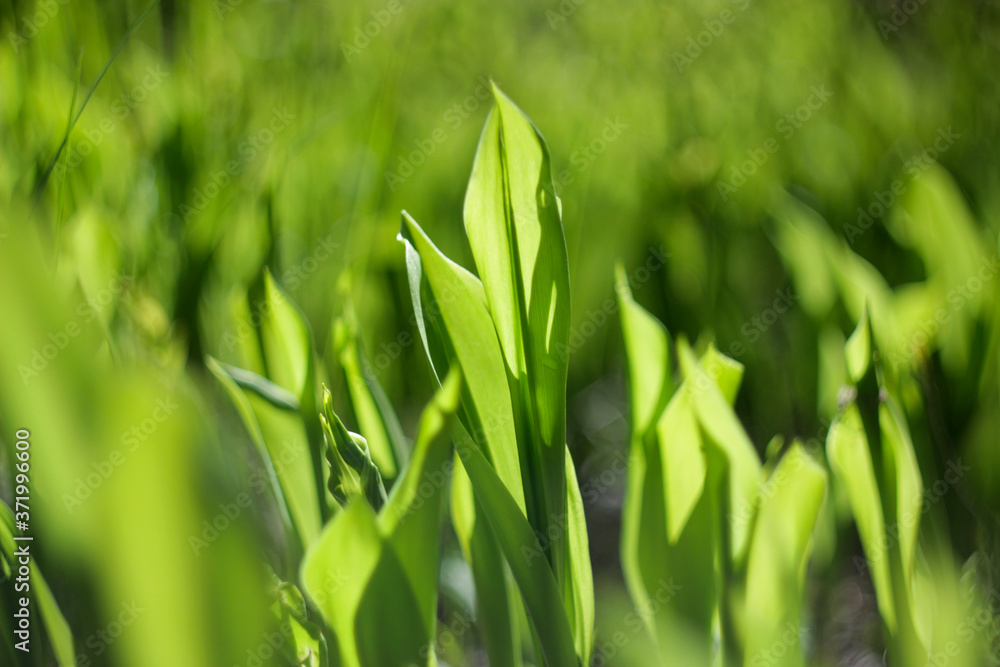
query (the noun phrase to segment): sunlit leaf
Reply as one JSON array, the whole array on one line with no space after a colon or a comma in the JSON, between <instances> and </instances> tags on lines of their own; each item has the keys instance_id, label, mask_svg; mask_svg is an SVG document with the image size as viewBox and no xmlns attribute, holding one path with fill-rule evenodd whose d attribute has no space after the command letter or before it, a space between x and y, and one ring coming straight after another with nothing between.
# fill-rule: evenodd
<instances>
[{"instance_id":1,"label":"sunlit leaf","mask_svg":"<svg viewBox=\"0 0 1000 667\"><path fill-rule=\"evenodd\" d=\"M833 472L838 482L846 491L866 556L866 567L870 572L875 588L880 612L891 632L897 625L887 553L885 549L885 523L882 504L867 439L858 409L852 402L836 417L830 429L827 441L827 455Z\"/></svg>"},{"instance_id":2,"label":"sunlit leaf","mask_svg":"<svg viewBox=\"0 0 1000 667\"><path fill-rule=\"evenodd\" d=\"M845 344L845 357L847 362L848 374L852 381L858 383L867 371L871 362L872 354L872 347L868 312L866 304L858 325Z\"/></svg>"},{"instance_id":3,"label":"sunlit leaf","mask_svg":"<svg viewBox=\"0 0 1000 667\"><path fill-rule=\"evenodd\" d=\"M462 424L480 447L523 512L525 508L524 492L510 394L500 348L480 282L471 274L444 256L409 215L404 212L401 239L405 245L411 296L426 351L436 375L443 379L450 365L460 365L463 375L463 399L459 414Z\"/></svg>"},{"instance_id":4,"label":"sunlit leaf","mask_svg":"<svg viewBox=\"0 0 1000 667\"><path fill-rule=\"evenodd\" d=\"M767 657L766 652L779 645L784 653L781 664L792 666L804 664L800 640L802 635L800 618L803 602L805 570L813 533L826 492L826 471L808 455L800 443L796 442L783 456L766 482L757 518L748 560L745 621L747 664L754 665Z\"/></svg>"}]
</instances>

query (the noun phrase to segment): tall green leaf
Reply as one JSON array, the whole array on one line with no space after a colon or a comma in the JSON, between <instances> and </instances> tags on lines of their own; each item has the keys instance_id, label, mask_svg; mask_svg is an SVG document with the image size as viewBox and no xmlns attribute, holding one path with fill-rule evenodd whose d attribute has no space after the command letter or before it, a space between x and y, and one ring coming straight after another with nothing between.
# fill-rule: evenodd
<instances>
[{"instance_id":1,"label":"tall green leaf","mask_svg":"<svg viewBox=\"0 0 1000 667\"><path fill-rule=\"evenodd\" d=\"M669 337L664 326L633 300L623 271L619 266L617 286L629 372L632 408L632 435L621 544L623 567L629 590L638 609L659 609L660 613L640 615L659 650L661 662L671 659L670 637L682 626L691 646L707 664L711 660L717 589L715 565L718 546L714 527L721 519L718 502L708 491L715 486L709 478L703 439L686 380L674 392L669 363ZM702 365L725 367L706 356Z\"/></svg>"},{"instance_id":2,"label":"tall green leaf","mask_svg":"<svg viewBox=\"0 0 1000 667\"><path fill-rule=\"evenodd\" d=\"M565 239L552 180L548 149L539 131L516 105L493 84L492 89L495 102L482 133L466 195L464 209L465 227L509 372L513 380L515 400L525 427L518 430L523 464L529 468L528 512L536 529L547 532L553 517L565 516L565 459L567 355L570 324L570 298L568 260ZM555 530L552 556L558 565L561 534Z\"/></svg>"},{"instance_id":3,"label":"tall green leaf","mask_svg":"<svg viewBox=\"0 0 1000 667\"><path fill-rule=\"evenodd\" d=\"M424 346L436 376L442 378L451 365L461 366L463 374L463 400L459 412L462 425L484 453L523 512L525 504L513 411L500 348L481 283L470 273L444 256L426 235L414 219L404 212L400 240L405 244L411 296Z\"/></svg>"}]
</instances>

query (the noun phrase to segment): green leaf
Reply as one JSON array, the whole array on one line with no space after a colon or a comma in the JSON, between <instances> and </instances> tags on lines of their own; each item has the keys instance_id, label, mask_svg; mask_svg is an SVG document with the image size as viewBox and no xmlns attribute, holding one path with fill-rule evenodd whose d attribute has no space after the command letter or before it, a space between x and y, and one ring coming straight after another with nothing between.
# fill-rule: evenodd
<instances>
[{"instance_id":1,"label":"green leaf","mask_svg":"<svg viewBox=\"0 0 1000 667\"><path fill-rule=\"evenodd\" d=\"M523 664L514 607L520 601L514 598L517 594L508 584L509 575L498 543L482 511L478 509L471 482L456 452L452 481L451 510L452 522L464 556L471 569L476 593L476 620L490 664L519 666Z\"/></svg>"},{"instance_id":2,"label":"green leaf","mask_svg":"<svg viewBox=\"0 0 1000 667\"><path fill-rule=\"evenodd\" d=\"M249 370L261 376L267 375L258 336L252 325L257 319L266 304L251 304L248 290L243 285L235 285L227 298L228 329L222 336L221 346L226 353L225 358L231 359L239 368Z\"/></svg>"},{"instance_id":3,"label":"green leaf","mask_svg":"<svg viewBox=\"0 0 1000 667\"><path fill-rule=\"evenodd\" d=\"M836 417L831 425L827 440L827 455L836 480L845 489L867 559L866 567L870 570L881 615L891 633L896 627L896 615L887 554L884 548L885 524L881 499L866 435L857 406L852 402Z\"/></svg>"},{"instance_id":4,"label":"green leaf","mask_svg":"<svg viewBox=\"0 0 1000 667\"><path fill-rule=\"evenodd\" d=\"M272 611L279 625L278 629L284 637L278 648L288 662L303 667L328 667L329 663L326 640L319 625L309 620L307 608L302 594L294 584L280 581L275 576L276 600L272 606Z\"/></svg>"},{"instance_id":5,"label":"green leaf","mask_svg":"<svg viewBox=\"0 0 1000 667\"><path fill-rule=\"evenodd\" d=\"M300 408L298 397L267 379L253 372L238 368L219 362L219 365L232 380L241 388L252 392L269 403L276 408L297 414Z\"/></svg>"},{"instance_id":6,"label":"green leaf","mask_svg":"<svg viewBox=\"0 0 1000 667\"><path fill-rule=\"evenodd\" d=\"M660 648L659 660L668 661L673 655L671 646L662 643L677 632L680 620L691 645L707 663L711 661L714 619L716 615L716 527L722 521L717 500L711 496L702 434L691 400L691 392L686 381L673 391L666 361L668 338L663 326L631 299L620 271L618 285L623 330L629 364L634 415L621 544L623 569L629 591L638 609L660 609L660 614L640 614L652 639ZM736 367L705 355L702 366L731 371ZM662 369L650 363L649 349L653 359L661 359Z\"/></svg>"},{"instance_id":7,"label":"green leaf","mask_svg":"<svg viewBox=\"0 0 1000 667\"><path fill-rule=\"evenodd\" d=\"M459 453L474 487L477 503L466 511L484 514L511 569L547 655L554 656L556 666L566 664L566 645L573 651L574 637L566 612L579 612L576 639L581 648L588 642L587 591L579 589L579 574L590 569L578 554L567 570L569 588L562 591L535 535L535 527L527 519L512 406L500 347L481 284L475 277L443 256L413 219L404 213L404 228L411 293L426 351L438 377L447 365L460 365L468 384L459 413L463 428L458 429ZM513 503L514 511L497 501L499 491ZM562 444L560 473L566 475L565 466L566 444ZM564 605L564 591L572 606L568 611ZM567 482L564 478L559 486L565 492ZM558 540L559 550L566 549L563 540ZM493 488L498 481L502 482L500 490ZM567 515L552 515L553 520Z\"/></svg>"},{"instance_id":8,"label":"green leaf","mask_svg":"<svg viewBox=\"0 0 1000 667\"><path fill-rule=\"evenodd\" d=\"M799 442L795 442L784 455L765 484L748 559L745 620L747 664L758 664L765 657L764 652L776 646L786 646L786 652L781 664L792 666L804 664L799 638L805 571L813 533L826 492L827 480L825 470L811 458Z\"/></svg>"},{"instance_id":9,"label":"green leaf","mask_svg":"<svg viewBox=\"0 0 1000 667\"><path fill-rule=\"evenodd\" d=\"M364 433L370 447L373 461L387 478L396 478L400 463L404 462L405 440L397 417L373 375L362 352L353 315L349 315L346 319L339 319L334 323L332 335L339 362L345 374L352 405L360 430Z\"/></svg>"},{"instance_id":10,"label":"green leaf","mask_svg":"<svg viewBox=\"0 0 1000 667\"><path fill-rule=\"evenodd\" d=\"M421 650L429 644L433 629L425 626L422 609L398 553L380 532L375 514L364 498L356 497L328 523L319 539L306 555L302 567L303 590L308 594L332 631L341 667L352 667L428 665L427 657L421 657ZM385 635L387 619L392 619L392 638L387 641Z\"/></svg>"},{"instance_id":11,"label":"green leaf","mask_svg":"<svg viewBox=\"0 0 1000 667\"><path fill-rule=\"evenodd\" d=\"M29 562L29 576L33 601L49 639L59 667L76 667L77 663L74 648L72 631L60 609L33 556ZM16 568L18 561L14 555L19 545L14 539L14 514L6 502L0 501L0 553L9 565L12 571ZM31 543L21 541L20 546L29 545L29 551Z\"/></svg>"},{"instance_id":12,"label":"green leaf","mask_svg":"<svg viewBox=\"0 0 1000 667\"><path fill-rule=\"evenodd\" d=\"M872 349L870 327L870 319L868 315L868 307L866 302L863 309L861 318L855 330L845 344L845 356L847 364L848 375L852 382L857 383L864 377L872 360Z\"/></svg>"},{"instance_id":13,"label":"green leaf","mask_svg":"<svg viewBox=\"0 0 1000 667\"><path fill-rule=\"evenodd\" d=\"M718 351L714 344L710 344L700 360L701 367L707 375L716 385L730 407L734 405L743 377L744 368L741 363L722 354Z\"/></svg>"},{"instance_id":14,"label":"green leaf","mask_svg":"<svg viewBox=\"0 0 1000 667\"><path fill-rule=\"evenodd\" d=\"M591 652L594 642L594 618L595 620L593 574L589 552L589 546L583 502L571 455L567 446L565 450L566 463L565 467L567 478L565 487L567 492L566 505L567 510L566 533L566 574L563 580L564 602L569 615L577 652L583 665L589 665Z\"/></svg>"},{"instance_id":15,"label":"green leaf","mask_svg":"<svg viewBox=\"0 0 1000 667\"><path fill-rule=\"evenodd\" d=\"M266 305L261 310L260 324L258 329L263 361L268 378L294 395L299 397L304 409L315 402L315 390L312 384L314 377L311 338L305 318L288 296L278 285L269 271L265 269L262 289L263 293L261 302Z\"/></svg>"},{"instance_id":16,"label":"green leaf","mask_svg":"<svg viewBox=\"0 0 1000 667\"><path fill-rule=\"evenodd\" d=\"M363 496L376 511L382 508L387 497L381 475L371 456L367 441L363 436L348 431L334 411L330 392L324 386L324 399L323 414L319 417L327 444L326 453L331 469L328 485L330 491L337 500L345 505L352 496Z\"/></svg>"},{"instance_id":17,"label":"green leaf","mask_svg":"<svg viewBox=\"0 0 1000 667\"><path fill-rule=\"evenodd\" d=\"M433 664L428 652L433 643L436 614L441 496L447 480L450 446L448 436L449 419L457 407L461 380L458 370L452 372L423 414L413 453L384 507L377 517L364 499L355 496L326 527L318 542L307 554L302 567L303 585L336 635L339 656L344 667L379 665L404 667ZM392 641L384 641L385 619L393 619Z\"/></svg>"},{"instance_id":18,"label":"green leaf","mask_svg":"<svg viewBox=\"0 0 1000 667\"><path fill-rule=\"evenodd\" d=\"M464 205L465 226L508 367L513 376L531 388L523 394L539 422L540 445L561 449L565 442L565 395L568 361L565 348L568 342L570 323L570 298L567 250L551 177L548 149L540 133L520 109L493 84L492 90L496 103L487 120L476 155Z\"/></svg>"},{"instance_id":19,"label":"green leaf","mask_svg":"<svg viewBox=\"0 0 1000 667\"><path fill-rule=\"evenodd\" d=\"M761 462L754 447L720 387L695 359L693 353L685 340L680 340L677 346L680 363L692 406L707 441L717 447L726 456L728 471L728 515L734 519L728 522L731 533L732 554L736 565L743 563L747 552L752 521L742 519L748 508L756 507L760 490ZM708 362L710 366L720 369L719 377L724 380L724 385L732 386L736 370L732 365Z\"/></svg>"},{"instance_id":20,"label":"green leaf","mask_svg":"<svg viewBox=\"0 0 1000 667\"><path fill-rule=\"evenodd\" d=\"M441 499L451 470L451 445L449 423L458 407L462 382L460 369L455 368L450 373L422 415L412 455L378 519L381 532L389 536L398 553L405 555L403 562L418 600L422 605L426 627L433 628L436 616L436 599L439 544Z\"/></svg>"},{"instance_id":21,"label":"green leaf","mask_svg":"<svg viewBox=\"0 0 1000 667\"><path fill-rule=\"evenodd\" d=\"M566 390L571 309L568 259L560 212L552 181L548 149L540 133L524 113L493 84L492 90L495 101L481 136L466 195L464 207L465 228L511 379L525 481L529 518L536 529L553 537L550 557L558 577L562 575L561 552L564 536L552 518L565 516L565 459L562 451L566 441Z\"/></svg>"},{"instance_id":22,"label":"green leaf","mask_svg":"<svg viewBox=\"0 0 1000 667\"><path fill-rule=\"evenodd\" d=\"M923 497L923 484L913 445L905 419L899 407L888 391L884 391L885 399L879 406L879 419L882 449L882 470L884 490L883 497L889 498L885 514L894 521L901 553L904 582L912 580Z\"/></svg>"},{"instance_id":23,"label":"green leaf","mask_svg":"<svg viewBox=\"0 0 1000 667\"><path fill-rule=\"evenodd\" d=\"M522 513L516 501L475 444L465 435L456 442L456 448L472 483L478 506L489 523L520 590L527 611L536 631L548 667L577 666L578 662L574 646L574 637L560 589L532 527Z\"/></svg>"},{"instance_id":24,"label":"green leaf","mask_svg":"<svg viewBox=\"0 0 1000 667\"><path fill-rule=\"evenodd\" d=\"M460 366L463 374L463 398L459 413L461 423L484 453L521 510L526 510L511 399L499 344L487 307L482 285L473 275L447 258L436 248L417 223L404 211L400 240L405 244L412 302L425 348L436 377L442 378L450 365Z\"/></svg>"},{"instance_id":25,"label":"green leaf","mask_svg":"<svg viewBox=\"0 0 1000 667\"><path fill-rule=\"evenodd\" d=\"M616 288L621 315L621 323L628 364L633 433L644 435L655 423L673 392L669 352L670 336L663 324L634 301L623 265L619 262L616 267Z\"/></svg>"},{"instance_id":26,"label":"green leaf","mask_svg":"<svg viewBox=\"0 0 1000 667\"><path fill-rule=\"evenodd\" d=\"M657 422L653 440L659 447L658 458L661 464L660 473L665 496L663 500L666 511L666 527L668 540L675 543L687 524L696 505L704 492L707 469L703 448L704 444L692 403L690 390L686 381L676 393Z\"/></svg>"}]
</instances>

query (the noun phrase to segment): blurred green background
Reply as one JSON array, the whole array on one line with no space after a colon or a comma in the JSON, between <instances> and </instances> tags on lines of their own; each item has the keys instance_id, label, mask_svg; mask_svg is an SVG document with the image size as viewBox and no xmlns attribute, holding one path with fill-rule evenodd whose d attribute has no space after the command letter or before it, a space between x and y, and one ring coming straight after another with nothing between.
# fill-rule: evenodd
<instances>
[{"instance_id":1,"label":"blurred green background","mask_svg":"<svg viewBox=\"0 0 1000 667\"><path fill-rule=\"evenodd\" d=\"M304 312L331 379L339 377L329 329L351 295L370 361L410 436L433 385L415 335L398 232L401 208L411 212L450 258L472 267L461 219L462 201L493 78L530 115L548 141L569 247L574 320L569 383L569 438L587 505L598 594L598 637L607 637L628 613L617 560L622 476L608 473L627 442L623 357L613 291L613 262L623 259L636 297L675 334L715 344L747 367L736 411L761 451L774 434L822 441L838 400L837 351L869 302L880 344L893 364L909 370L908 416L928 488L958 459L973 469L934 506L927 531L944 540L973 585L988 590L999 575L1000 290L997 235L1000 224L1000 2L905 2L753 0L496 3L434 0L309 1L253 0L160 1L131 34L146 1L0 0L0 441L0 496L10 501L13 432L32 429L38 558L91 664L242 665L263 632L266 580L254 585L253 545L266 551L274 543L266 500L204 555L192 555L186 539L248 483L256 464L235 414L205 370L204 355L232 361L250 323L232 318L232 290L255 282L266 265ZM817 619L809 645L817 662L881 653L870 585L849 560L860 548L849 525L825 542L809 605ZM79 507L64 499L116 449L135 453ZM85 644L89 634L108 626L134 597L151 610L118 642ZM465 589L461 567L445 563L444 586ZM177 406L144 431L160 400Z\"/></svg>"}]
</instances>

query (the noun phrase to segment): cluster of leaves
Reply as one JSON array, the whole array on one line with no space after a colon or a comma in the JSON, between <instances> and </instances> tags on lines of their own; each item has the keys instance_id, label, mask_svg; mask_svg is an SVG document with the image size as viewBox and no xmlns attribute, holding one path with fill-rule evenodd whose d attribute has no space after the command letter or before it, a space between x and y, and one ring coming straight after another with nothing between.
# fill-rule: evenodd
<instances>
[{"instance_id":1,"label":"cluster of leaves","mask_svg":"<svg viewBox=\"0 0 1000 667\"><path fill-rule=\"evenodd\" d=\"M749 665L807 663L803 621L805 579L814 545L829 528L826 508L835 503L856 525L865 557L854 557L859 572L871 574L890 664L919 664L945 654L951 664L974 665L985 658L985 634L972 632L973 619L992 614L968 584L960 584L945 541L919 538L920 517L930 509L906 417L897 399L901 382L873 342L867 308L843 350L845 386L826 441L826 457L836 483L832 495L820 449L795 440L788 448L778 436L767 447L764 465L732 410L744 367L709 345L699 360L685 339L676 342L680 384L673 382L669 334L663 325L634 301L623 270L619 266L618 286L623 333L629 361L633 431L622 537L622 561L628 587L638 609L649 609L653 593L665 580L684 582L668 600L659 600L666 612L642 616L663 661L684 645L688 658L702 664Z\"/></svg>"},{"instance_id":2,"label":"cluster of leaves","mask_svg":"<svg viewBox=\"0 0 1000 667\"><path fill-rule=\"evenodd\" d=\"M325 644L336 665L394 665L431 664L436 627L441 498L451 471L451 518L475 581L481 632L493 664L521 664L523 650L518 619L527 616L537 659L553 666L588 664L593 637L593 586L581 496L565 438L566 345L569 333L569 274L558 201L554 196L546 145L532 123L496 88L496 104L483 133L466 200L466 226L482 281L444 256L407 213L401 233L420 336L440 389L423 417L411 450L361 351L351 309L333 325L332 340L362 435L349 432L334 410L333 395L326 387L318 397L314 353L305 319L268 273L263 278L258 299L237 297L233 314L248 315L249 303L268 303L253 336L241 341L240 369L209 359L208 364L235 402L266 466L271 466L274 495L290 537L289 554L304 554L298 578L332 639L321 643L314 632L304 632L298 653L312 655L318 665ZM298 603L277 607L310 629ZM400 630L386 643L379 628L389 616ZM277 465L290 447L289 465ZM295 593L295 585L283 581L281 589Z\"/></svg>"},{"instance_id":3,"label":"cluster of leaves","mask_svg":"<svg viewBox=\"0 0 1000 667\"><path fill-rule=\"evenodd\" d=\"M783 450L778 439L768 449L775 454L764 466L732 409L743 376L743 366L709 346L699 360L683 338L676 342L681 382L674 384L669 334L663 325L633 300L623 269L619 266L618 291L625 344L628 354L633 428L626 501L623 512L622 561L629 589L639 609L645 609L661 581L679 582L678 592L665 602L663 613L643 617L664 661L674 652L677 641L683 640L697 664L713 664L720 636L723 665L761 664L753 660L776 643L787 647L782 664L802 664L799 631L805 570L814 531L827 490L827 473L799 441ZM687 627L688 637L678 637L676 627ZM796 632L787 636L789 623Z\"/></svg>"},{"instance_id":4,"label":"cluster of leaves","mask_svg":"<svg viewBox=\"0 0 1000 667\"><path fill-rule=\"evenodd\" d=\"M272 622L288 630L279 651L287 664L354 667L436 665L442 520L446 514L473 577L478 631L491 665L522 665L526 655L550 667L591 665L595 628L594 588L580 488L566 442L567 346L570 334L569 271L564 233L545 141L527 117L494 86L495 105L484 127L465 200L465 226L478 276L446 257L411 216L403 212L402 245L415 322L438 391L424 411L412 445L368 364L347 292L329 335L340 378L326 378L305 316L267 271L250 290L236 290L230 304L232 322L253 322L252 335L235 339L237 364L204 361L233 402L255 447L286 543L268 558ZM815 546L832 528L833 508L856 524L893 663L914 665L964 637L962 621L978 603L963 596L945 540L921 542L919 529L925 505L923 480L901 395L913 388L905 342L890 335L903 310L882 277L848 248L832 244L791 204L778 225L778 249L803 284L809 311L826 318L834 296L818 274L835 272L851 312L860 307L857 331L825 362L829 377L841 380L825 456L815 448L774 438L763 460L733 411L744 367L709 344L695 348L681 337L674 345L666 328L635 301L620 266L617 287L630 384L632 433L621 549L626 584L637 608L660 610L641 616L662 664L676 658L680 649L691 664L804 664L810 654L802 636L806 580ZM59 665L74 665L73 637L35 563L31 564L38 608ZM967 234L960 245L938 274L957 281L980 252ZM957 341L945 348L955 368L968 361L969 316L953 320ZM9 508L4 507L0 531L5 576L16 563ZM342 385L358 433L351 432L335 408L334 381ZM885 364L879 341L907 359L904 370ZM955 664L977 664L979 646L950 655ZM911 241L932 257L933 237ZM664 581L678 583L664 602L659 596Z\"/></svg>"}]
</instances>

